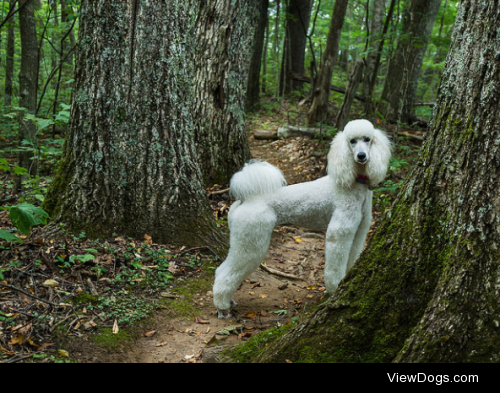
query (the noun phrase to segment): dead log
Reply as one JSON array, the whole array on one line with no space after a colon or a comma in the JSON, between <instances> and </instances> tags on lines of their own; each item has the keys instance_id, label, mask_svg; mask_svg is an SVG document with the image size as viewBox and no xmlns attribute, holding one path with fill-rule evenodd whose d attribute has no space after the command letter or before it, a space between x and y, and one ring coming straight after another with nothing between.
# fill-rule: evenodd
<instances>
[{"instance_id":1,"label":"dead log","mask_svg":"<svg viewBox=\"0 0 500 393\"><path fill-rule=\"evenodd\" d=\"M254 138L257 140L275 140L279 139L277 130L256 130L254 131L253 132Z\"/></svg>"},{"instance_id":2,"label":"dead log","mask_svg":"<svg viewBox=\"0 0 500 393\"><path fill-rule=\"evenodd\" d=\"M295 127L293 126L286 126L278 128L278 137L283 139L300 136L304 136L312 138L318 135L322 131L318 128Z\"/></svg>"}]
</instances>

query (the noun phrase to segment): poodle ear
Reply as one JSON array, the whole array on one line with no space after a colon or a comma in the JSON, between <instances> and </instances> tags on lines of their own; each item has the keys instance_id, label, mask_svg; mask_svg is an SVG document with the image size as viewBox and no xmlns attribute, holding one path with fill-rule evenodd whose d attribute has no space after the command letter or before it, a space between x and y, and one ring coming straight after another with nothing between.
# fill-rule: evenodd
<instances>
[{"instance_id":1,"label":"poodle ear","mask_svg":"<svg viewBox=\"0 0 500 393\"><path fill-rule=\"evenodd\" d=\"M356 174L353 156L349 143L346 139L345 132L339 132L335 137L332 142L330 151L328 155L328 161L327 172L333 179L337 186L344 188L349 188L354 182Z\"/></svg>"},{"instance_id":2,"label":"poodle ear","mask_svg":"<svg viewBox=\"0 0 500 393\"><path fill-rule=\"evenodd\" d=\"M370 161L368 165L367 172L371 185L374 186L382 182L386 175L392 151L392 145L389 139L384 132L377 129L375 129L370 151Z\"/></svg>"}]
</instances>

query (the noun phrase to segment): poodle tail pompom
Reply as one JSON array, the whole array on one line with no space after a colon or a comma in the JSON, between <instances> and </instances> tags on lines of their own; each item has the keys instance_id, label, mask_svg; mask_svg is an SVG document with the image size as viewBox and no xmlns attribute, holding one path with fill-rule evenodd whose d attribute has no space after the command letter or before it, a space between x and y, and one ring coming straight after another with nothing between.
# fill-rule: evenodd
<instances>
[{"instance_id":1,"label":"poodle tail pompom","mask_svg":"<svg viewBox=\"0 0 500 393\"><path fill-rule=\"evenodd\" d=\"M256 196L272 193L287 185L287 183L280 169L266 162L258 160L252 160L244 166L242 170L233 176L230 183L230 194L234 199L244 201Z\"/></svg>"}]
</instances>

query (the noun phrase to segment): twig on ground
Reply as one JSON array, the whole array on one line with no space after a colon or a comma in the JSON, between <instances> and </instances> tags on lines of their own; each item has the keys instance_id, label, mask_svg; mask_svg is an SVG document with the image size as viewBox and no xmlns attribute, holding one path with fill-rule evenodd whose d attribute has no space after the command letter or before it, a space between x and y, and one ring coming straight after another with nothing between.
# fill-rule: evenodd
<instances>
[{"instance_id":1,"label":"twig on ground","mask_svg":"<svg viewBox=\"0 0 500 393\"><path fill-rule=\"evenodd\" d=\"M299 277L294 275L281 272L278 270L265 266L262 264L261 263L260 268L270 274L271 274L287 278L297 280L303 280Z\"/></svg>"}]
</instances>

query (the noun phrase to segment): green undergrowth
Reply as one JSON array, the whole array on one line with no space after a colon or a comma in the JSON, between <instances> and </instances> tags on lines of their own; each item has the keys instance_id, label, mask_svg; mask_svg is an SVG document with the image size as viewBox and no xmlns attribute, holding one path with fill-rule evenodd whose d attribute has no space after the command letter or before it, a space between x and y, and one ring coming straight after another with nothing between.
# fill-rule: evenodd
<instances>
[{"instance_id":1,"label":"green undergrowth","mask_svg":"<svg viewBox=\"0 0 500 393\"><path fill-rule=\"evenodd\" d=\"M223 354L223 358L232 363L251 363L262 354L264 350L295 327L297 325L289 324L272 329L251 337L248 341L243 344L228 348Z\"/></svg>"},{"instance_id":2,"label":"green undergrowth","mask_svg":"<svg viewBox=\"0 0 500 393\"><path fill-rule=\"evenodd\" d=\"M130 344L135 340L136 336L134 333L131 333L130 329L124 329L120 330L116 335L111 328L101 328L91 337L91 341L100 347L110 352L115 352L124 347Z\"/></svg>"}]
</instances>

